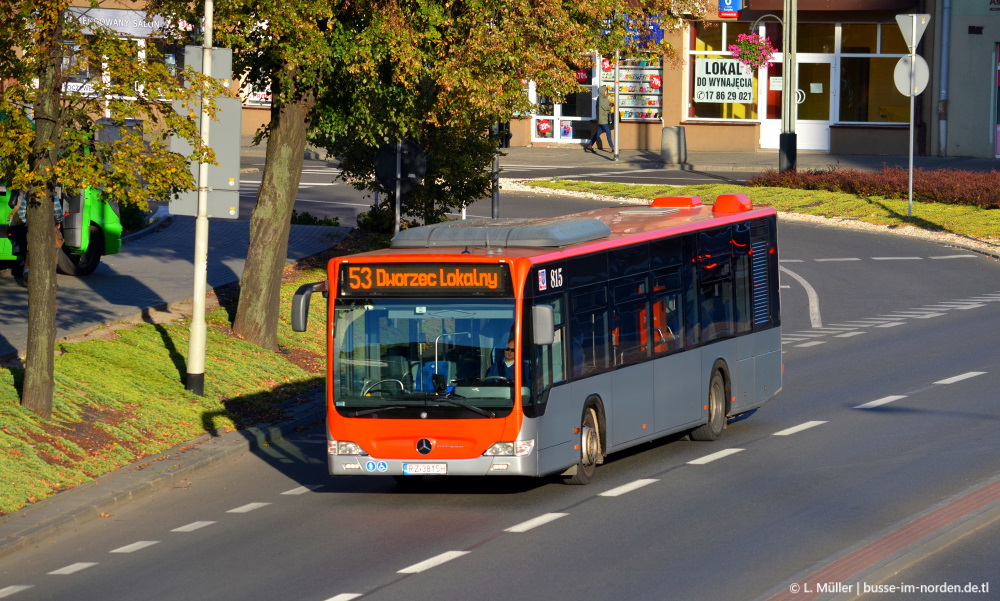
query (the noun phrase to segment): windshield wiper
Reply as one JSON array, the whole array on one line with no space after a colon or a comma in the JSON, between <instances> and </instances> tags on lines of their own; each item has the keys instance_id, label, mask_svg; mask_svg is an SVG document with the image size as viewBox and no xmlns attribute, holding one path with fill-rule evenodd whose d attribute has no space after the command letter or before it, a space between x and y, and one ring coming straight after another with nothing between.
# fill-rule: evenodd
<instances>
[{"instance_id":1,"label":"windshield wiper","mask_svg":"<svg viewBox=\"0 0 1000 601\"><path fill-rule=\"evenodd\" d=\"M385 411L413 408L413 405L388 405L385 406L356 411L353 416L356 417L373 414Z\"/></svg>"},{"instance_id":2,"label":"windshield wiper","mask_svg":"<svg viewBox=\"0 0 1000 601\"><path fill-rule=\"evenodd\" d=\"M483 416L492 418L496 416L494 412L485 410L479 407L477 407L451 397L466 398L450 392L450 397L442 395L427 395L420 397L414 397L427 401L438 401L454 405L468 410Z\"/></svg>"}]
</instances>

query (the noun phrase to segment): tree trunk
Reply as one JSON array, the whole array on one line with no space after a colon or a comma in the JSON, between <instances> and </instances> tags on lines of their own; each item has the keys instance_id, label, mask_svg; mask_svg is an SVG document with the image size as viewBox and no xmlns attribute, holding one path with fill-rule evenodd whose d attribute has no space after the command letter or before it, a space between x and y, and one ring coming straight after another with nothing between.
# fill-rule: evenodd
<instances>
[{"instance_id":1,"label":"tree trunk","mask_svg":"<svg viewBox=\"0 0 1000 601\"><path fill-rule=\"evenodd\" d=\"M54 175L43 188L35 189L26 199L27 242L30 272L28 276L28 322L25 377L23 387L22 402L25 407L46 419L51 419L53 401L55 320L57 305L55 226L52 200L56 191ZM61 15L57 13L55 23L41 24L42 40L48 59L39 72L39 85L34 108L36 131L32 149L31 163L39 173L54 174L60 143L59 118L62 74Z\"/></svg>"},{"instance_id":2,"label":"tree trunk","mask_svg":"<svg viewBox=\"0 0 1000 601\"><path fill-rule=\"evenodd\" d=\"M240 284L241 288L233 331L241 337L265 349L277 350L277 326L280 309L280 284L287 253L291 215L300 181L306 144L306 134L312 103L297 101L272 110L265 165L255 207L251 216L249 248Z\"/></svg>"}]
</instances>

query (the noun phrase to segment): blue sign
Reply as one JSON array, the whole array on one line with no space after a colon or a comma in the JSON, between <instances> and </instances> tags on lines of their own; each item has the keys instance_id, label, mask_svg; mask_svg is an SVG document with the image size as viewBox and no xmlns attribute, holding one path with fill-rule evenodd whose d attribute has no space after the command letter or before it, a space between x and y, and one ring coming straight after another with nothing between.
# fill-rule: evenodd
<instances>
[{"instance_id":1,"label":"blue sign","mask_svg":"<svg viewBox=\"0 0 1000 601\"><path fill-rule=\"evenodd\" d=\"M719 7L718 9L720 17L733 16L738 16L739 11L742 9L742 0L719 0Z\"/></svg>"}]
</instances>

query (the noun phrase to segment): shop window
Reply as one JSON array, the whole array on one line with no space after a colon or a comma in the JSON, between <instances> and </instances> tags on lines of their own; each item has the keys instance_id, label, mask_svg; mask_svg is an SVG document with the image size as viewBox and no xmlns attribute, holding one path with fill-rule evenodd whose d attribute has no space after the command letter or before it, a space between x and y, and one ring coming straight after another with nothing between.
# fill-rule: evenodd
<instances>
[{"instance_id":1,"label":"shop window","mask_svg":"<svg viewBox=\"0 0 1000 601\"><path fill-rule=\"evenodd\" d=\"M757 120L757 72L749 69L731 57L727 49L729 44L735 43L738 35L748 31L748 23L707 24L700 22L692 25L691 50L689 61L689 85L690 93L688 117L702 119Z\"/></svg>"},{"instance_id":2,"label":"shop window","mask_svg":"<svg viewBox=\"0 0 1000 601\"><path fill-rule=\"evenodd\" d=\"M100 61L89 56L85 48L78 44L67 41L66 51L62 60L63 84L63 91L85 94L94 94L94 83L100 79L102 73ZM87 44L93 40L93 36L86 36Z\"/></svg>"},{"instance_id":3,"label":"shop window","mask_svg":"<svg viewBox=\"0 0 1000 601\"><path fill-rule=\"evenodd\" d=\"M821 53L827 54L835 52L835 24L831 23L799 23L798 27L796 51L800 53Z\"/></svg>"},{"instance_id":4,"label":"shop window","mask_svg":"<svg viewBox=\"0 0 1000 601\"><path fill-rule=\"evenodd\" d=\"M840 95L840 121L849 122L909 122L909 105L907 99L897 91L894 81L894 70L899 58L877 57L842 57L841 62Z\"/></svg>"},{"instance_id":5,"label":"shop window","mask_svg":"<svg viewBox=\"0 0 1000 601\"><path fill-rule=\"evenodd\" d=\"M877 51L878 35L878 26L875 24L867 24L845 23L842 27L841 53L846 54L872 54Z\"/></svg>"},{"instance_id":6,"label":"shop window","mask_svg":"<svg viewBox=\"0 0 1000 601\"><path fill-rule=\"evenodd\" d=\"M908 54L909 50L897 24L886 24L881 26L880 54Z\"/></svg>"}]
</instances>

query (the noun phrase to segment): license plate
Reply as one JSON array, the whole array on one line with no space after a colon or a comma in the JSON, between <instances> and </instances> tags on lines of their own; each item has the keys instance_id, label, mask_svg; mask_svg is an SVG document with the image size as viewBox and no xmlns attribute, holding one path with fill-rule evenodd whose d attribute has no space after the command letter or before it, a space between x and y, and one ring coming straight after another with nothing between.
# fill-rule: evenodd
<instances>
[{"instance_id":1,"label":"license plate","mask_svg":"<svg viewBox=\"0 0 1000 601\"><path fill-rule=\"evenodd\" d=\"M447 464L403 464L403 473L407 475L447 475Z\"/></svg>"}]
</instances>

